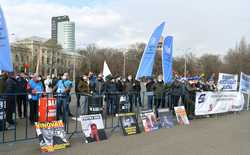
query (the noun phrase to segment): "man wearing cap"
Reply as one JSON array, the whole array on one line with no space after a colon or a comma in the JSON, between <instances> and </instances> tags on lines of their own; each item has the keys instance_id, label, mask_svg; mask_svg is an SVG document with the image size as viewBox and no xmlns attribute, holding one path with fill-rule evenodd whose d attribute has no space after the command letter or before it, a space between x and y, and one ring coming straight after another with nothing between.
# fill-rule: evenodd
<instances>
[{"instance_id":1,"label":"man wearing cap","mask_svg":"<svg viewBox=\"0 0 250 155\"><path fill-rule=\"evenodd\" d=\"M43 84L42 83L39 79L39 75L37 74L35 74L31 76L33 78L29 81L28 86L28 90L31 94L30 98L29 96L30 102L30 121L32 125L36 122L38 121L38 102L40 97L41 97L44 90Z\"/></svg>"},{"instance_id":2,"label":"man wearing cap","mask_svg":"<svg viewBox=\"0 0 250 155\"><path fill-rule=\"evenodd\" d=\"M59 80L54 89L55 91L56 89L57 97L57 108L56 112L57 118L58 120L62 118L65 124L66 124L68 120L69 110L69 103L70 91L72 87L72 83L69 79L69 77L68 73L64 73L61 80ZM63 112L62 110L63 108Z\"/></svg>"}]
</instances>

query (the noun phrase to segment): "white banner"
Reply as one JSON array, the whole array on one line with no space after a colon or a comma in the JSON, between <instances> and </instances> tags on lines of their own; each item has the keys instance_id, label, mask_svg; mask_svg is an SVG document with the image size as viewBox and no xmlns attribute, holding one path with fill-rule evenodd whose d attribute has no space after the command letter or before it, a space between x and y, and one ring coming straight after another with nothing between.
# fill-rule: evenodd
<instances>
[{"instance_id":1,"label":"white banner","mask_svg":"<svg viewBox=\"0 0 250 155\"><path fill-rule=\"evenodd\" d=\"M245 74L241 72L240 81L239 91L245 93L247 93L248 94L250 90L250 75Z\"/></svg>"},{"instance_id":2,"label":"white banner","mask_svg":"<svg viewBox=\"0 0 250 155\"><path fill-rule=\"evenodd\" d=\"M244 97L242 93L238 92L198 92L200 93L196 93L195 110L195 115L205 115L210 114L223 113L231 111L240 111L243 109L244 105Z\"/></svg>"},{"instance_id":3,"label":"white banner","mask_svg":"<svg viewBox=\"0 0 250 155\"><path fill-rule=\"evenodd\" d=\"M218 84L218 89L220 90L224 90L228 91L237 90L237 85L238 75L230 74L223 73L219 73Z\"/></svg>"}]
</instances>

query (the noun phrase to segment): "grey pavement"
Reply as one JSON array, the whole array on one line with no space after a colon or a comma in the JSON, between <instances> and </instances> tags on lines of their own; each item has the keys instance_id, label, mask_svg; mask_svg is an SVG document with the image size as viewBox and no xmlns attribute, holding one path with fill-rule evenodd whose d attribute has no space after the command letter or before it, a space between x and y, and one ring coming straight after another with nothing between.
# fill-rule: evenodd
<instances>
[{"instance_id":1,"label":"grey pavement","mask_svg":"<svg viewBox=\"0 0 250 155\"><path fill-rule=\"evenodd\" d=\"M113 133L108 132L109 139L99 143L83 144L81 138L76 136L70 140L72 147L49 154L58 155L108 155L250 155L250 112L246 112L226 114L215 117L192 120L190 126L176 126L170 129L163 129L150 133L143 133L126 137L123 136L121 130L118 129ZM0 155L22 155L43 154L45 153L40 153L39 148L38 139L20 142L5 144L0 144Z\"/></svg>"}]
</instances>

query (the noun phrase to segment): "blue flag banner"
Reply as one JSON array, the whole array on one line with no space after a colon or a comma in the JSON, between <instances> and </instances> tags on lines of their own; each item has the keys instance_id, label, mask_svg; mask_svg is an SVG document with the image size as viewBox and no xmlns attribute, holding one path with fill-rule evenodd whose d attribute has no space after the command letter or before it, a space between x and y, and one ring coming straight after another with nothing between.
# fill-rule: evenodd
<instances>
[{"instance_id":1,"label":"blue flag banner","mask_svg":"<svg viewBox=\"0 0 250 155\"><path fill-rule=\"evenodd\" d=\"M165 22L163 22L156 28L151 36L147 46L145 49L142 57L140 63L136 76L136 78L137 80L142 77L147 76L152 76L153 67L155 59L156 52L157 46L159 42L161 35L165 25Z\"/></svg>"},{"instance_id":2,"label":"blue flag banner","mask_svg":"<svg viewBox=\"0 0 250 155\"><path fill-rule=\"evenodd\" d=\"M2 70L12 72L13 70L13 66L11 56L11 52L8 37L8 33L5 20L1 6L0 7L0 70Z\"/></svg>"},{"instance_id":3,"label":"blue flag banner","mask_svg":"<svg viewBox=\"0 0 250 155\"><path fill-rule=\"evenodd\" d=\"M173 37L171 36L167 36L164 41L162 53L162 61L163 75L163 79L164 83L168 83L172 82L172 72L173 56Z\"/></svg>"}]
</instances>

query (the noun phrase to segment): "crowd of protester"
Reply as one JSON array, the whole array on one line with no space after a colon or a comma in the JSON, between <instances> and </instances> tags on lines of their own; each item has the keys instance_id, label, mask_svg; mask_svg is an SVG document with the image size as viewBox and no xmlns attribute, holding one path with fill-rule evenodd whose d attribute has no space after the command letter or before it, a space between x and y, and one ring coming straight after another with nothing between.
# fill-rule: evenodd
<instances>
[{"instance_id":1,"label":"crowd of protester","mask_svg":"<svg viewBox=\"0 0 250 155\"><path fill-rule=\"evenodd\" d=\"M6 106L5 110L6 118L6 123L2 124L3 128L12 129L17 123L15 117L22 119L29 117L30 123L33 124L38 121L38 107L39 99L43 96L52 97L56 97L57 101L56 112L57 119L61 119L65 122L73 115L70 110L70 103L74 104L71 99L72 95L71 92L75 91L76 97L76 105L82 109L82 114L88 114L88 109L89 97L98 96L104 97L107 115L113 115L120 112L120 108L121 96L125 97L125 101L128 105L127 112L132 112L139 107L147 109L152 109L156 111L157 114L157 108L163 108L167 107L171 109L182 102L186 109L188 117L191 119L194 115L195 92L200 91L213 91L217 89L212 79L206 81L202 78L197 79L192 81L176 76L172 83L164 84L162 76L160 74L157 78L147 77L140 80L135 80L133 76L129 75L126 79L119 76L114 76L110 75L104 78L102 74L97 75L91 72L87 75L80 76L75 83L69 78L69 74L65 73L57 77L54 75L48 75L45 79L43 76L36 74L31 74L29 75L24 73L16 74L12 72L10 73L3 72L0 77L0 99L6 100ZM146 96L147 103L144 103L142 97Z\"/></svg>"}]
</instances>

